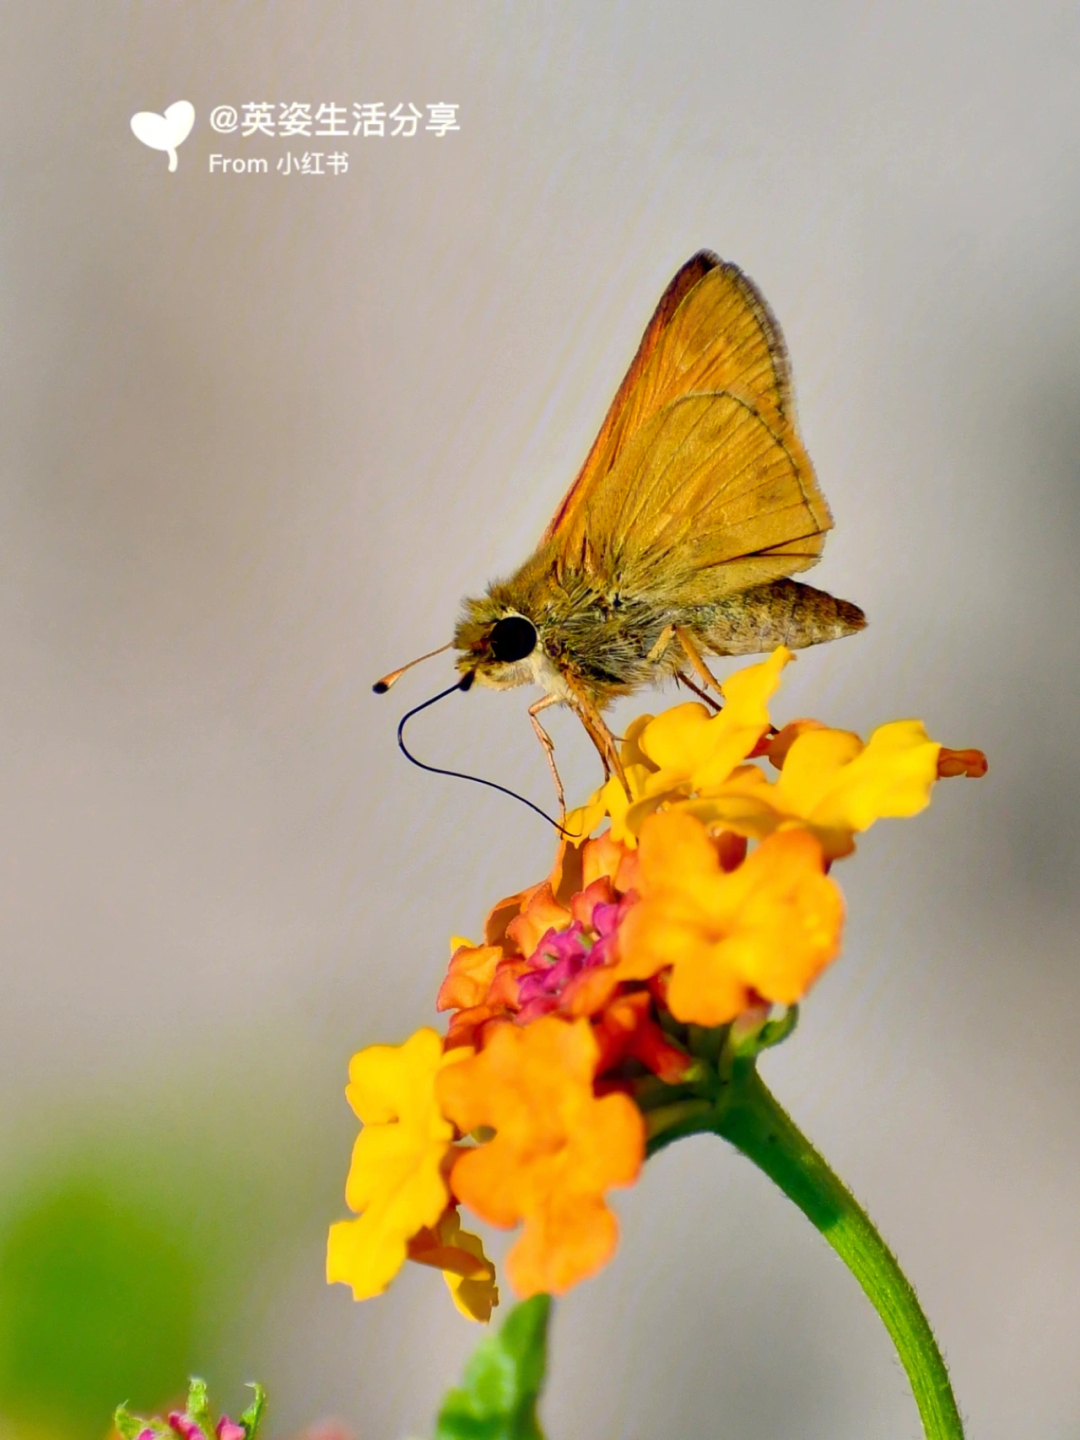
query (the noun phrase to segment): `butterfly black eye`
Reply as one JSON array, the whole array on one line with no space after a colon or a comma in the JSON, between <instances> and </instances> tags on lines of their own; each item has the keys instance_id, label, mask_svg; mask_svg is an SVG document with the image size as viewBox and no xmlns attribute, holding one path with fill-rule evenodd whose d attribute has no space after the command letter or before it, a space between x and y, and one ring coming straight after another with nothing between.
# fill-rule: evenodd
<instances>
[{"instance_id":1,"label":"butterfly black eye","mask_svg":"<svg viewBox=\"0 0 1080 1440\"><path fill-rule=\"evenodd\" d=\"M535 648L537 640L537 630L530 621L521 616L514 615L498 620L494 625L490 633L489 641L493 658L500 662L513 662L524 659L532 653Z\"/></svg>"}]
</instances>

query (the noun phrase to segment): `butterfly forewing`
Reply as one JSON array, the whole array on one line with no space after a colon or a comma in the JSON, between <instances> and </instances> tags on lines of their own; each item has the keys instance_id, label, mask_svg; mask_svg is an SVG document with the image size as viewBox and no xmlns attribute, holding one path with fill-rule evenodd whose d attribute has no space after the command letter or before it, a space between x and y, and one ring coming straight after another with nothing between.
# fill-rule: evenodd
<instances>
[{"instance_id":1,"label":"butterfly forewing","mask_svg":"<svg viewBox=\"0 0 1080 1440\"><path fill-rule=\"evenodd\" d=\"M701 392L729 391L738 394L772 420L776 428L785 428L790 399L787 359L779 331L757 294L736 266L724 266L707 274L683 301L631 391L613 433L606 457L613 466L630 437L663 407L684 396Z\"/></svg>"},{"instance_id":2,"label":"butterfly forewing","mask_svg":"<svg viewBox=\"0 0 1080 1440\"><path fill-rule=\"evenodd\" d=\"M663 407L691 393L729 391L749 401L780 433L790 427L791 391L787 356L779 328L755 287L739 269L703 252L680 270L663 296L586 462L543 538L554 539L563 527L572 526L594 490L619 459L628 442Z\"/></svg>"},{"instance_id":3,"label":"butterfly forewing","mask_svg":"<svg viewBox=\"0 0 1080 1440\"><path fill-rule=\"evenodd\" d=\"M588 487L590 479L610 466L608 444L613 430L618 425L628 398L682 301L704 276L722 263L714 253L702 250L698 252L680 268L666 288L644 332L635 356L612 401L600 430L580 471L564 496L541 539L541 545L550 540Z\"/></svg>"}]
</instances>

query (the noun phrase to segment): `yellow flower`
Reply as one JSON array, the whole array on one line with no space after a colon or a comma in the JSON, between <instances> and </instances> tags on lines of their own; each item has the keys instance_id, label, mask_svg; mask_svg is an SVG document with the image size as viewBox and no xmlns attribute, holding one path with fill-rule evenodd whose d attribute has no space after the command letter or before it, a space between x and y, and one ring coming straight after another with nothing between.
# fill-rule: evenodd
<instances>
[{"instance_id":1,"label":"yellow flower","mask_svg":"<svg viewBox=\"0 0 1080 1440\"><path fill-rule=\"evenodd\" d=\"M930 738L919 720L895 721L877 728L866 744L856 735L809 720L794 721L768 741L772 729L767 706L793 653L781 645L764 661L733 673L722 685L725 707L716 715L697 702L677 706L656 717L642 715L630 726L622 753L630 796L613 776L568 822L574 830L589 834L608 815L614 839L633 848L647 818L660 810L687 810L715 831L722 829L759 841L794 823L815 832L829 861L852 853L855 836L881 817L911 816L927 806L934 781L947 775L986 773L985 757L978 751L948 751ZM745 762L767 754L781 774L772 781L759 766Z\"/></svg>"},{"instance_id":2,"label":"yellow flower","mask_svg":"<svg viewBox=\"0 0 1080 1440\"><path fill-rule=\"evenodd\" d=\"M937 778L937 762L940 745L929 738L921 722L916 720L895 721L875 729L865 746L856 734L833 730L810 730L799 736L790 748L775 789L779 809L804 820L817 831L865 831L877 818L913 816L929 804L931 788Z\"/></svg>"},{"instance_id":3,"label":"yellow flower","mask_svg":"<svg viewBox=\"0 0 1080 1440\"><path fill-rule=\"evenodd\" d=\"M450 1205L433 1229L425 1228L410 1240L408 1247L408 1259L441 1269L456 1307L468 1319L485 1323L490 1319L492 1308L498 1304L498 1291L495 1281L495 1267L485 1254L480 1238L462 1229L456 1205Z\"/></svg>"},{"instance_id":4,"label":"yellow flower","mask_svg":"<svg viewBox=\"0 0 1080 1440\"><path fill-rule=\"evenodd\" d=\"M629 797L616 777L611 777L584 806L569 813L566 824L572 835L589 835L606 816L610 817L612 839L632 847L636 844L641 819L674 793L690 794L725 780L736 766L752 752L770 726L767 702L778 686L781 671L795 656L782 645L765 661L735 672L721 686L726 704L718 714L696 701L676 706L657 717L646 715L636 718L628 728L621 756L630 792Z\"/></svg>"},{"instance_id":5,"label":"yellow flower","mask_svg":"<svg viewBox=\"0 0 1080 1440\"><path fill-rule=\"evenodd\" d=\"M844 906L836 885L824 875L821 846L806 830L788 830L767 840L729 874L722 869L719 855L704 826L692 816L675 811L653 816L643 824L640 847L640 902L627 913L619 938L620 961L616 972L620 979L646 980L671 966L666 1002L672 1014L681 1021L710 1027L727 1023L762 1000L789 1005L799 1000L817 975L839 950Z\"/></svg>"},{"instance_id":6,"label":"yellow flower","mask_svg":"<svg viewBox=\"0 0 1080 1440\"><path fill-rule=\"evenodd\" d=\"M523 1220L524 1232L507 1257L507 1273L518 1294L561 1293L608 1261L617 1243L617 1221L603 1200L606 1189L635 1182L644 1155L644 1125L640 1111L626 1095L594 1096L593 1081L599 1050L588 1020L568 1021L548 1015L524 1027L508 1024L496 1028L479 1054L442 1071L437 1084L443 1107L463 1132L493 1128L494 1139L458 1155L450 1177L455 1196L488 1222L507 1229Z\"/></svg>"},{"instance_id":7,"label":"yellow flower","mask_svg":"<svg viewBox=\"0 0 1080 1440\"><path fill-rule=\"evenodd\" d=\"M435 1091L435 1076L447 1061L463 1056L461 1050L443 1057L441 1037L425 1027L400 1046L374 1045L352 1057L347 1098L364 1126L355 1144L346 1187L346 1202L359 1218L336 1223L330 1227L327 1258L327 1281L350 1284L356 1300L383 1292L407 1258L409 1241L423 1229L437 1224L451 1200L443 1168L454 1138L454 1126L440 1112Z\"/></svg>"},{"instance_id":8,"label":"yellow flower","mask_svg":"<svg viewBox=\"0 0 1080 1440\"><path fill-rule=\"evenodd\" d=\"M670 808L686 809L711 827L720 826L751 838L763 838L794 823L814 831L829 861L848 855L854 850L854 834L864 831L878 818L912 816L928 806L933 783L939 778L938 759L942 747L928 737L921 721L905 720L888 723L875 730L866 744L854 733L817 726L803 728L788 748L781 746L777 757L784 765L777 780L771 783L757 766L739 766L725 783L684 802L676 798ZM646 816L632 813L630 821L640 823Z\"/></svg>"},{"instance_id":9,"label":"yellow flower","mask_svg":"<svg viewBox=\"0 0 1080 1440\"><path fill-rule=\"evenodd\" d=\"M621 782L613 775L593 794L585 805L568 812L565 823L566 832L572 837L579 840L592 834L605 817L610 818L610 833L613 840L633 846L636 842L636 835L627 828L627 815L631 806L643 796L645 783L652 772L648 767L637 765L628 768L624 763L624 772L630 792L629 797Z\"/></svg>"},{"instance_id":10,"label":"yellow flower","mask_svg":"<svg viewBox=\"0 0 1080 1440\"><path fill-rule=\"evenodd\" d=\"M656 769L643 786L645 795L665 794L678 789L699 793L724 782L739 763L752 753L761 737L771 728L767 702L778 687L781 670L795 658L791 651L781 645L764 661L733 673L721 686L726 704L720 712L712 715L703 705L695 702L676 706L650 721L640 736L640 748Z\"/></svg>"}]
</instances>

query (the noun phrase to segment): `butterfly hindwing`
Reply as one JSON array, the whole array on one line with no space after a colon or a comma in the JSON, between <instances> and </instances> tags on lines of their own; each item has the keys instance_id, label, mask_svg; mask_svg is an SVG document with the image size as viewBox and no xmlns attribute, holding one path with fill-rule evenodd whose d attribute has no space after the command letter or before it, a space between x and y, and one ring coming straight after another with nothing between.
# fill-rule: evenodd
<instances>
[{"instance_id":1,"label":"butterfly hindwing","mask_svg":"<svg viewBox=\"0 0 1080 1440\"><path fill-rule=\"evenodd\" d=\"M725 391L687 395L658 411L628 440L613 468L601 477L566 532L567 549L592 556L597 575L628 594L663 596L668 602L692 605L808 568L819 557L831 518L808 458L792 431L782 433L741 396Z\"/></svg>"}]
</instances>

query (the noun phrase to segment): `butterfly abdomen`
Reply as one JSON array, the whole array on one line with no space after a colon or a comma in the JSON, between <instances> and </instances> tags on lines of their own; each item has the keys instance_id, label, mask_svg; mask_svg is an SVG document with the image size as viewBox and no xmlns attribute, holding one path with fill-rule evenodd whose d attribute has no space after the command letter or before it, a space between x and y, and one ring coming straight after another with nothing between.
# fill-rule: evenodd
<instances>
[{"instance_id":1,"label":"butterfly abdomen","mask_svg":"<svg viewBox=\"0 0 1080 1440\"><path fill-rule=\"evenodd\" d=\"M782 643L795 650L855 633L866 626L865 616L857 606L810 586L788 579L781 579L723 597L714 604L698 607L692 629L704 649L715 655L736 655L766 653Z\"/></svg>"}]
</instances>

